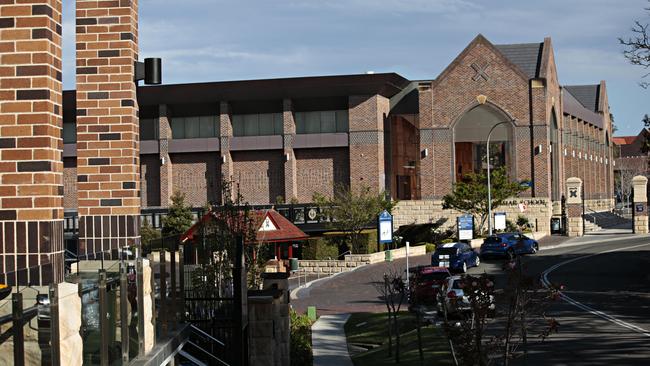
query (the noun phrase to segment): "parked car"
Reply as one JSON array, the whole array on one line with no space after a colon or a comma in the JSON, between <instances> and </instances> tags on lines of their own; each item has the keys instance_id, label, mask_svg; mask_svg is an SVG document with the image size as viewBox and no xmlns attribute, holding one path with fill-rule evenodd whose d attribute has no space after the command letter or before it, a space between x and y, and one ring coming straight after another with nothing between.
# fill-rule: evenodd
<instances>
[{"instance_id":1,"label":"parked car","mask_svg":"<svg viewBox=\"0 0 650 366\"><path fill-rule=\"evenodd\" d=\"M436 248L435 252L431 256L431 266L445 267L452 271L465 273L469 267L478 267L480 264L480 257L468 244L459 242L455 243L444 244Z\"/></svg>"},{"instance_id":2,"label":"parked car","mask_svg":"<svg viewBox=\"0 0 650 366\"><path fill-rule=\"evenodd\" d=\"M411 304L424 305L436 305L439 290L442 286L447 278L451 276L448 268L444 267L423 266L417 268L415 272L412 276L413 281L412 282L410 298Z\"/></svg>"},{"instance_id":3,"label":"parked car","mask_svg":"<svg viewBox=\"0 0 650 366\"><path fill-rule=\"evenodd\" d=\"M463 290L463 277L459 275L448 277L443 285L442 290L444 294L438 304L438 313L443 314L443 306L446 306L447 316L453 316L472 311L470 300L465 294ZM496 308L494 297L490 292L489 297L489 309L492 316Z\"/></svg>"},{"instance_id":4,"label":"parked car","mask_svg":"<svg viewBox=\"0 0 650 366\"><path fill-rule=\"evenodd\" d=\"M481 246L480 253L481 257L485 258L489 256L501 256L512 257L517 254L535 254L539 249L539 243L536 241L520 233L501 233L486 238Z\"/></svg>"}]
</instances>

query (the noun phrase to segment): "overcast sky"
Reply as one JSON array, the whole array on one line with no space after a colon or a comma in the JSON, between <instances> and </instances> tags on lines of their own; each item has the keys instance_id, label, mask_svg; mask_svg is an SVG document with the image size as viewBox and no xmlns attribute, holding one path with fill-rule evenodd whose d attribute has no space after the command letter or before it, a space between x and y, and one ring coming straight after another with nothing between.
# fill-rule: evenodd
<instances>
[{"instance_id":1,"label":"overcast sky","mask_svg":"<svg viewBox=\"0 0 650 366\"><path fill-rule=\"evenodd\" d=\"M594 84L603 78L607 83L610 104L620 135L637 134L642 127L641 118L650 111L650 91L637 86L645 70L628 64L622 55L617 37L627 35L635 19L650 23L650 17L642 8L650 6L647 0L489 0L257 0L140 0L140 57L163 57L164 83L173 83L361 73L369 71L398 73L411 80L435 78L466 46L480 32L495 44L541 42L546 35L552 37L561 85ZM64 88L74 89L74 1L64 0Z\"/></svg>"}]
</instances>

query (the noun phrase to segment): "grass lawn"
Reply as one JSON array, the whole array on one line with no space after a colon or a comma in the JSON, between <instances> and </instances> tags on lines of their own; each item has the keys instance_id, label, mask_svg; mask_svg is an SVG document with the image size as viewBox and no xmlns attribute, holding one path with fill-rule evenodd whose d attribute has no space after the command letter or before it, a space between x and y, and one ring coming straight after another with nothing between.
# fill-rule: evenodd
<instances>
[{"instance_id":1,"label":"grass lawn","mask_svg":"<svg viewBox=\"0 0 650 366\"><path fill-rule=\"evenodd\" d=\"M356 366L372 366L395 365L394 353L395 347L395 340L393 334L393 357L388 357L387 317L386 313L356 313L351 315L345 326L348 344L372 344L380 346L352 356L352 360ZM424 355L424 364L453 365L446 340L441 329L430 326L423 326L421 330ZM419 356L415 316L407 312L401 312L399 317L401 340L400 364L408 365L419 365Z\"/></svg>"}]
</instances>

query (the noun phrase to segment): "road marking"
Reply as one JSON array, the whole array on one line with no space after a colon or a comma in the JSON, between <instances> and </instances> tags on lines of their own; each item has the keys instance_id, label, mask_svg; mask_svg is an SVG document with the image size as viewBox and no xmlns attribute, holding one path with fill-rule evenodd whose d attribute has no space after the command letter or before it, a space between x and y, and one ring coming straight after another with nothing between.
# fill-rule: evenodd
<instances>
[{"instance_id":1,"label":"road marking","mask_svg":"<svg viewBox=\"0 0 650 366\"><path fill-rule=\"evenodd\" d=\"M650 338L650 331L630 323L626 322L606 313L590 307L575 300L561 292L559 293L560 297L567 302L583 310L620 326L641 334ZM547 269L542 273L542 282L547 289L550 285L550 281L548 279L548 275L555 270L560 267L573 262L603 254L646 246L650 245L650 243L620 248L612 249L575 258L562 262L558 263Z\"/></svg>"}]
</instances>

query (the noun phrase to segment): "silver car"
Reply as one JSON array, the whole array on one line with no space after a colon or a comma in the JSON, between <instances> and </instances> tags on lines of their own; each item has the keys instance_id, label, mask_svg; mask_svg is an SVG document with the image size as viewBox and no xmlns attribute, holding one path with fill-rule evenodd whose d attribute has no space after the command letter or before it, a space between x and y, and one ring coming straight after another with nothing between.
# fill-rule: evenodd
<instances>
[{"instance_id":1,"label":"silver car","mask_svg":"<svg viewBox=\"0 0 650 366\"><path fill-rule=\"evenodd\" d=\"M439 292L442 299L438 303L438 310L439 314L444 314L444 305L446 307L447 315L455 315L463 313L470 312L472 309L469 297L465 295L463 288L463 276L457 275L448 277L442 287L443 291ZM490 314L493 314L495 310L494 296L490 293L489 298L489 310Z\"/></svg>"}]
</instances>

